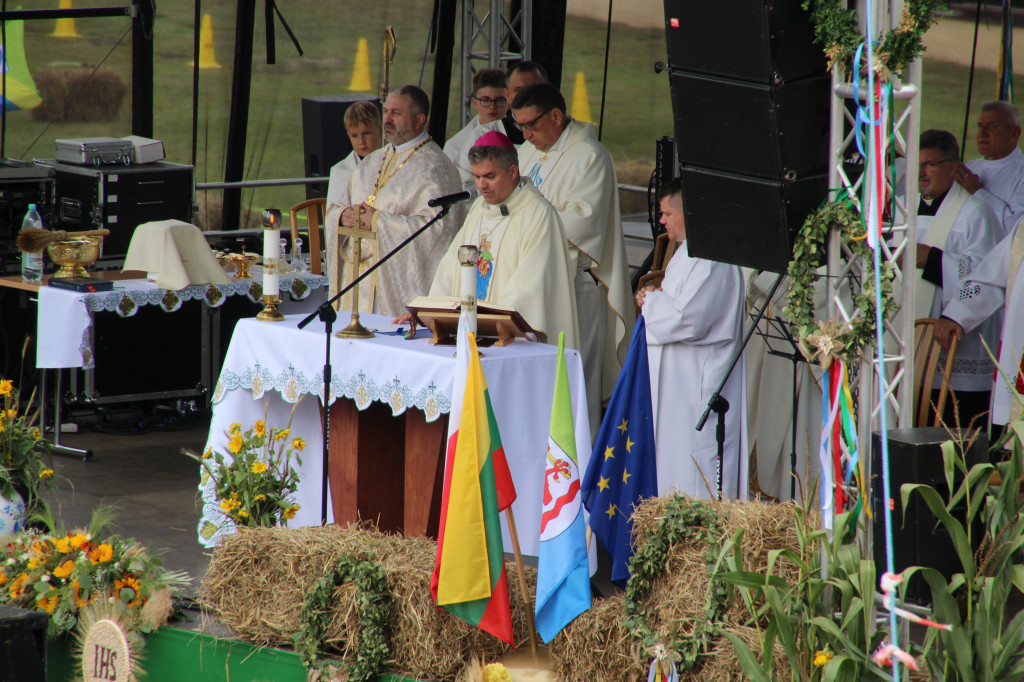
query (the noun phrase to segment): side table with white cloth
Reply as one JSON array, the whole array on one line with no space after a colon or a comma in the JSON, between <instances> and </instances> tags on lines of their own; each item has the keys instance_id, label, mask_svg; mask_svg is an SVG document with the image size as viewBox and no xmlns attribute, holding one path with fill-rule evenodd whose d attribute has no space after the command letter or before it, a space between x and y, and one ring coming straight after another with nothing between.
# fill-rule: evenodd
<instances>
[{"instance_id":1,"label":"side table with white cloth","mask_svg":"<svg viewBox=\"0 0 1024 682\"><path fill-rule=\"evenodd\" d=\"M213 414L207 446L229 457L227 433L235 422L245 431L258 419L265 419L268 427L284 428L294 407L291 434L306 441L300 469L301 482L295 501L301 506L289 527L320 524L323 471L320 398L323 394L324 324L317 320L302 330L296 327L302 316L290 315L282 322L272 323L246 319L236 325L213 396ZM504 449L518 493L513 506L522 552L534 556L538 553L548 436L558 347L519 339L506 347L483 347L481 360ZM396 419L416 409L428 423L438 422L451 408L455 368L454 347L429 345L429 333L422 333L413 341L394 333L380 333L370 340L331 339L331 414L349 402L361 412L385 406ZM565 350L580 470L585 470L590 456L590 436L581 360L577 350ZM200 543L208 548L217 545L224 534L234 532L233 523L221 512L210 477L204 474L200 486L204 502L198 533ZM363 314L360 321L369 329L394 329L387 316ZM349 313L342 311L334 328L342 328L349 322ZM503 530L506 552L512 549L504 517ZM360 459L381 456L375 450L359 452ZM393 489L396 500L408 490L408 478L405 489ZM432 467L443 474L443 456ZM328 521L334 521L333 508L328 505ZM336 453L332 434L331 467Z\"/></svg>"}]
</instances>

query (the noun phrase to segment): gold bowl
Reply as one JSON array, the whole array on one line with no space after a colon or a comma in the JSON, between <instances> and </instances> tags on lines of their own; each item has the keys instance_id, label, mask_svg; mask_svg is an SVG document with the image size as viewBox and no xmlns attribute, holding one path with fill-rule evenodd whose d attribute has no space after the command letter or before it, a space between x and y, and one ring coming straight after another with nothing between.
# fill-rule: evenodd
<instances>
[{"instance_id":1,"label":"gold bowl","mask_svg":"<svg viewBox=\"0 0 1024 682\"><path fill-rule=\"evenodd\" d=\"M255 253L243 253L241 254L233 254L230 259L235 263L237 271L233 278L246 279L251 279L250 268L254 264L259 260L259 255Z\"/></svg>"},{"instance_id":2,"label":"gold bowl","mask_svg":"<svg viewBox=\"0 0 1024 682\"><path fill-rule=\"evenodd\" d=\"M86 268L94 263L98 259L103 238L101 235L70 240L52 242L47 248L50 259L60 267L53 277L89 277Z\"/></svg>"}]
</instances>

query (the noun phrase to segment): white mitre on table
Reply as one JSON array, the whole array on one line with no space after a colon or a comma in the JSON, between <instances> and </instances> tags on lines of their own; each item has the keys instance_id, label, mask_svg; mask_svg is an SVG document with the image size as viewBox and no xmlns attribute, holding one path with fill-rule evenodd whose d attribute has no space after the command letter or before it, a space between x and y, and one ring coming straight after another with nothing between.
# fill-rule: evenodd
<instances>
[{"instance_id":1,"label":"white mitre on table","mask_svg":"<svg viewBox=\"0 0 1024 682\"><path fill-rule=\"evenodd\" d=\"M144 223L138 226L133 234L124 265L124 270L139 270L148 272L160 288L176 290L192 285L205 284L227 284L230 280L218 262L202 232L197 226L177 220L164 220Z\"/></svg>"}]
</instances>

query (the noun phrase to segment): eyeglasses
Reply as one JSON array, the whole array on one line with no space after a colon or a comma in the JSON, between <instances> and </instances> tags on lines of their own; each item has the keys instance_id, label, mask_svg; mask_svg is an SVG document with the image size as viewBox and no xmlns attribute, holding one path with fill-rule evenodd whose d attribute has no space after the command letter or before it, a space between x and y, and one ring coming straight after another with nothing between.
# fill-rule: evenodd
<instances>
[{"instance_id":1,"label":"eyeglasses","mask_svg":"<svg viewBox=\"0 0 1024 682\"><path fill-rule=\"evenodd\" d=\"M933 169L937 168L943 164L952 162L951 158L946 160L936 161L926 161L919 164L920 168L925 169Z\"/></svg>"},{"instance_id":2,"label":"eyeglasses","mask_svg":"<svg viewBox=\"0 0 1024 682\"><path fill-rule=\"evenodd\" d=\"M514 120L514 124L517 129L521 131L525 130L531 132L536 130L536 125L539 120L552 111L555 107L551 107L542 112L542 113L530 121L522 123Z\"/></svg>"},{"instance_id":3,"label":"eyeglasses","mask_svg":"<svg viewBox=\"0 0 1024 682\"><path fill-rule=\"evenodd\" d=\"M498 107L505 106L508 100L504 97L491 98L487 97L471 97L485 107L493 106Z\"/></svg>"}]
</instances>

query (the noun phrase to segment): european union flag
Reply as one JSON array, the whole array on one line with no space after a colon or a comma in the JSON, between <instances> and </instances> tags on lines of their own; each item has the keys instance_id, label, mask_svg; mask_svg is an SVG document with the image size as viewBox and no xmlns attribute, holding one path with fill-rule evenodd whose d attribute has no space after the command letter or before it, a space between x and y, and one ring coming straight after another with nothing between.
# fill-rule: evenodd
<instances>
[{"instance_id":1,"label":"european union flag","mask_svg":"<svg viewBox=\"0 0 1024 682\"><path fill-rule=\"evenodd\" d=\"M633 508L642 499L656 496L658 491L655 452L654 425L644 318L640 316L637 321L629 349L599 432L582 485L583 501L590 514L590 525L612 559L612 581L624 588L629 578L629 563L633 550L630 540Z\"/></svg>"}]
</instances>

